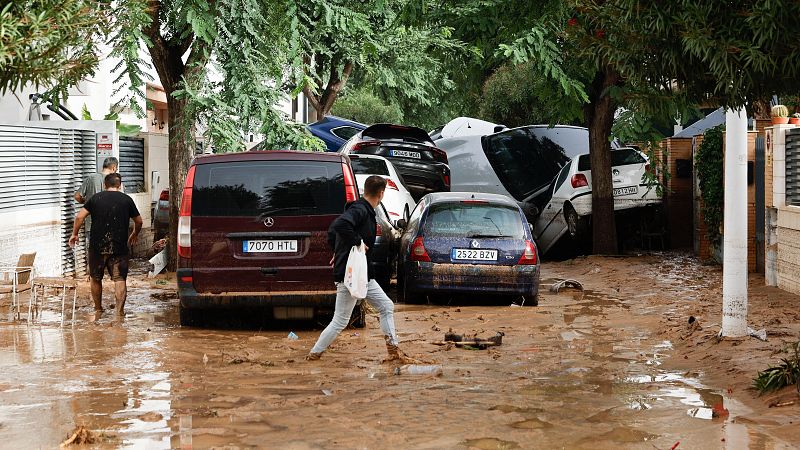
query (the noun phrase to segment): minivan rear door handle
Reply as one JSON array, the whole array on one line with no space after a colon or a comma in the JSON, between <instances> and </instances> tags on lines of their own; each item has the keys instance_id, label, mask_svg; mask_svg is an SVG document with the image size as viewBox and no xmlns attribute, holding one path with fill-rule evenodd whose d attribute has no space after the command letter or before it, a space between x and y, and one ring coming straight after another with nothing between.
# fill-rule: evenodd
<instances>
[{"instance_id":1,"label":"minivan rear door handle","mask_svg":"<svg viewBox=\"0 0 800 450\"><path fill-rule=\"evenodd\" d=\"M262 274L267 275L275 275L278 273L278 269L273 267L263 267L260 269Z\"/></svg>"}]
</instances>

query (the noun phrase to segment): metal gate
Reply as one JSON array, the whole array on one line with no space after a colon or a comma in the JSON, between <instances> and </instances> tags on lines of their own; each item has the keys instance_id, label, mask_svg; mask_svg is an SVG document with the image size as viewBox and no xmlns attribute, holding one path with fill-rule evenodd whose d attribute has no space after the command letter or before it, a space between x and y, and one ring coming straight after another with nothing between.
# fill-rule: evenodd
<instances>
[{"instance_id":1,"label":"metal gate","mask_svg":"<svg viewBox=\"0 0 800 450\"><path fill-rule=\"evenodd\" d=\"M119 172L122 176L125 193L140 193L145 191L144 148L144 139L139 138L119 137Z\"/></svg>"},{"instance_id":2,"label":"metal gate","mask_svg":"<svg viewBox=\"0 0 800 450\"><path fill-rule=\"evenodd\" d=\"M786 132L785 143L785 181L786 195L785 199L787 205L800 206L800 129L796 128Z\"/></svg>"}]
</instances>

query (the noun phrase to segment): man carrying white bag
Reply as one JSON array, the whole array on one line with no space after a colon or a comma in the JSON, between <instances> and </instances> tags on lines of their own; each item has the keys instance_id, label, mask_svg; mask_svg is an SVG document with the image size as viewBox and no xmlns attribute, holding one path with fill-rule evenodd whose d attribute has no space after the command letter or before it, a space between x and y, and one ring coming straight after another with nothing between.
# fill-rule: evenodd
<instances>
[{"instance_id":1,"label":"man carrying white bag","mask_svg":"<svg viewBox=\"0 0 800 450\"><path fill-rule=\"evenodd\" d=\"M337 293L334 316L331 322L323 331L306 359L316 361L347 325L357 301L363 298L371 304L380 314L380 326L385 338L389 360L408 360L399 350L393 315L394 305L373 277L370 265L370 248L374 246L377 226L375 209L382 201L387 182L383 177L371 176L365 180L363 198L349 204L344 213L331 224L328 233L329 244L334 248L334 256L332 260Z\"/></svg>"}]
</instances>

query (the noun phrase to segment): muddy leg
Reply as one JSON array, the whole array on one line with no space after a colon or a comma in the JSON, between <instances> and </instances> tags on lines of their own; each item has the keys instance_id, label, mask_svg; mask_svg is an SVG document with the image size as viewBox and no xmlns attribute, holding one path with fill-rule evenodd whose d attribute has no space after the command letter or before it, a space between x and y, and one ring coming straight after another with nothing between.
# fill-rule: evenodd
<instances>
[{"instance_id":1,"label":"muddy leg","mask_svg":"<svg viewBox=\"0 0 800 450\"><path fill-rule=\"evenodd\" d=\"M91 296L93 300L96 313L97 312L103 312L102 301L102 282L93 278L90 279Z\"/></svg>"},{"instance_id":2,"label":"muddy leg","mask_svg":"<svg viewBox=\"0 0 800 450\"><path fill-rule=\"evenodd\" d=\"M115 308L118 315L124 315L124 308L126 300L127 294L127 289L126 280L120 281L114 281L115 293L115 298L116 304Z\"/></svg>"}]
</instances>

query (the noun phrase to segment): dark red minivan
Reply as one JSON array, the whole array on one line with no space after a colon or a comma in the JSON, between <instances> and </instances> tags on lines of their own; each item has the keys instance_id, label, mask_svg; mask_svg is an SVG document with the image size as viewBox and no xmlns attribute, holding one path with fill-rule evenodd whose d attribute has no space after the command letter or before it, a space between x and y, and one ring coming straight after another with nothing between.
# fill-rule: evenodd
<instances>
[{"instance_id":1,"label":"dark red minivan","mask_svg":"<svg viewBox=\"0 0 800 450\"><path fill-rule=\"evenodd\" d=\"M336 294L330 262L332 252L327 242L327 231L332 221L344 211L346 203L356 200L359 194L348 156L340 154L292 151L267 151L222 154L197 157L189 169L182 198L178 228L178 261L177 278L180 301L180 321L182 325L196 325L205 314L219 308L238 308L271 311L273 319L311 319L318 315L332 313ZM363 311L358 307L354 313L356 327L363 324Z\"/></svg>"}]
</instances>

